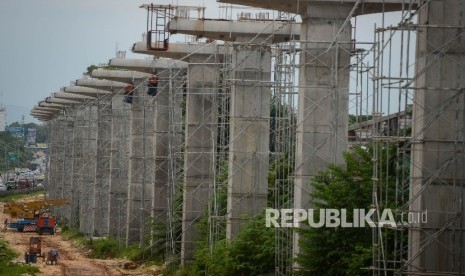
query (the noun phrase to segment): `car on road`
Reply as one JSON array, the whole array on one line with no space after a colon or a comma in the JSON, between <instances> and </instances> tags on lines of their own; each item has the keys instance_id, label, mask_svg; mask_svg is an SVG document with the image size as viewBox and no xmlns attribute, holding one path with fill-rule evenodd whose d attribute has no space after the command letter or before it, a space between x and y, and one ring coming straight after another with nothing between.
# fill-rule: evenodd
<instances>
[{"instance_id":1,"label":"car on road","mask_svg":"<svg viewBox=\"0 0 465 276\"><path fill-rule=\"evenodd\" d=\"M7 186L2 183L0 185L0 192L3 191L7 191Z\"/></svg>"}]
</instances>

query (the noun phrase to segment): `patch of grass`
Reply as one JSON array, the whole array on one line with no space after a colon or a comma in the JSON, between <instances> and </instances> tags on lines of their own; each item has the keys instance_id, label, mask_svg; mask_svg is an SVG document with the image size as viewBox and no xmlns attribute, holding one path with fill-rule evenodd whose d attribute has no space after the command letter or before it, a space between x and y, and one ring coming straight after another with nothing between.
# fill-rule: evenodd
<instances>
[{"instance_id":1,"label":"patch of grass","mask_svg":"<svg viewBox=\"0 0 465 276\"><path fill-rule=\"evenodd\" d=\"M12 261L19 255L9 248L6 242L0 239L0 275L36 275L40 272L38 267L33 266L20 263L16 263Z\"/></svg>"},{"instance_id":2,"label":"patch of grass","mask_svg":"<svg viewBox=\"0 0 465 276\"><path fill-rule=\"evenodd\" d=\"M74 241L80 245L85 246L86 244L86 240L85 236L76 229L68 227L66 225L62 227L60 232L62 236L69 240L73 240Z\"/></svg>"},{"instance_id":3,"label":"patch of grass","mask_svg":"<svg viewBox=\"0 0 465 276\"><path fill-rule=\"evenodd\" d=\"M108 237L110 238L106 238L95 240L89 239L89 246L92 250L91 256L89 257L102 259L113 258L118 257L118 256L120 252L118 243L114 238Z\"/></svg>"},{"instance_id":4,"label":"patch of grass","mask_svg":"<svg viewBox=\"0 0 465 276\"><path fill-rule=\"evenodd\" d=\"M31 197L35 196L44 195L44 190L37 190L35 191L31 191L23 193L19 193L11 194L0 197L0 202L5 202L5 203L13 201L16 201L20 199Z\"/></svg>"},{"instance_id":5,"label":"patch of grass","mask_svg":"<svg viewBox=\"0 0 465 276\"><path fill-rule=\"evenodd\" d=\"M144 262L147 265L152 264L159 265L163 262L162 258L157 253L159 252L153 252L148 248L141 250L138 245L133 245L127 246L123 243L119 243L114 237L98 238L91 238L79 232L78 230L65 225L62 227L60 232L65 239L71 240L86 249L90 249L91 252L89 256L91 258L105 259L112 258L123 258L138 263Z\"/></svg>"}]
</instances>

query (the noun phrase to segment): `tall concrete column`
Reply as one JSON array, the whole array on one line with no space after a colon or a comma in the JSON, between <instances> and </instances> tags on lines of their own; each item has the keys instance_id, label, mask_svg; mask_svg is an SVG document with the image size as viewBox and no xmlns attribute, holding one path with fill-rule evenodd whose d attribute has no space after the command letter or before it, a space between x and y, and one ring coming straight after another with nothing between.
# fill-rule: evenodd
<instances>
[{"instance_id":1,"label":"tall concrete column","mask_svg":"<svg viewBox=\"0 0 465 276\"><path fill-rule=\"evenodd\" d=\"M351 37L351 28L350 24L343 25L349 14L350 7L335 7L331 5L317 5L307 4L305 12L302 16L301 37L301 63L299 79L296 144L294 200L294 209L307 209L310 205L309 201L313 190L311 184L312 179L320 172L325 171L330 163L343 164L343 153L347 147L348 119L349 73ZM294 243L294 249L298 254L298 236L296 233Z\"/></svg>"},{"instance_id":2,"label":"tall concrete column","mask_svg":"<svg viewBox=\"0 0 465 276\"><path fill-rule=\"evenodd\" d=\"M73 186L72 191L71 204L72 211L70 225L77 228L80 227L80 214L81 206L84 201L83 199L82 188L84 185L83 177L84 163L84 138L85 134L84 127L84 108L77 108L75 112L75 119L73 129L73 141L74 139L73 150L74 154L73 159L73 173L72 180Z\"/></svg>"},{"instance_id":3,"label":"tall concrete column","mask_svg":"<svg viewBox=\"0 0 465 276\"><path fill-rule=\"evenodd\" d=\"M83 185L81 186L80 217L80 232L86 235L94 235L95 227L94 213L96 204L94 195L95 191L94 191L96 175L97 152L98 118L98 107L96 103L89 103L84 108L84 115L83 117L84 125L82 126L84 135L83 140L83 159L82 172L81 170Z\"/></svg>"},{"instance_id":4,"label":"tall concrete column","mask_svg":"<svg viewBox=\"0 0 465 276\"><path fill-rule=\"evenodd\" d=\"M408 208L414 213L427 211L427 222L413 224L409 232L409 240L408 259L403 268L415 274L427 273L437 275L463 275L465 271L465 218L463 214L465 194L464 180L465 124L464 117L465 101L464 97L465 87L465 35L463 31L465 26L465 2L457 0L440 1L432 0L419 10L418 20L419 28L417 34L416 59L416 87L413 104L413 134L414 140L412 144L410 198L412 203Z\"/></svg>"},{"instance_id":5,"label":"tall concrete column","mask_svg":"<svg viewBox=\"0 0 465 276\"><path fill-rule=\"evenodd\" d=\"M48 122L48 127L50 135L49 144L49 157L50 159L48 169L48 182L46 188L48 193L51 198L57 198L58 193L61 191L60 183L61 177L60 173L61 157L61 151L60 140L63 133L61 130L59 115L58 117Z\"/></svg>"},{"instance_id":6,"label":"tall concrete column","mask_svg":"<svg viewBox=\"0 0 465 276\"><path fill-rule=\"evenodd\" d=\"M109 210L110 215L109 222L109 232L111 236L115 237L119 240L124 240L126 232L127 208L127 191L129 167L129 140L131 125L131 105L127 103L123 102L124 96L120 93L114 96L112 102L112 126L111 149L111 162L110 167L111 173L110 177Z\"/></svg>"},{"instance_id":7,"label":"tall concrete column","mask_svg":"<svg viewBox=\"0 0 465 276\"><path fill-rule=\"evenodd\" d=\"M62 199L71 200L72 197L73 185L72 177L74 168L73 167L73 159L74 153L73 149L74 141L74 135L73 131L74 121L74 117L69 113L74 109L70 106L65 112L63 119L63 123L64 137L63 141L64 147L64 160L62 165L63 185L63 190L60 198ZM70 204L69 204L58 207L62 210L62 223L69 226L72 219L72 209Z\"/></svg>"},{"instance_id":8,"label":"tall concrete column","mask_svg":"<svg viewBox=\"0 0 465 276\"><path fill-rule=\"evenodd\" d=\"M181 259L184 265L188 261L192 260L195 244L199 237L197 224L203 216L208 205L215 181L214 176L216 160L216 150L218 105L217 100L219 62L213 52L211 56L199 56L193 55L189 60L187 80L188 82L186 100L186 117L184 169L183 213L181 255Z\"/></svg>"},{"instance_id":9,"label":"tall concrete column","mask_svg":"<svg viewBox=\"0 0 465 276\"><path fill-rule=\"evenodd\" d=\"M268 184L267 180L269 161L269 123L271 94L268 82L271 78L271 54L270 47L263 44L255 44L249 43L250 39L244 38L244 43L234 43L232 56L233 80L231 91L230 126L229 170L227 216L227 223L226 234L229 239L234 238L239 232L242 224L252 216L261 214L267 203L267 192Z\"/></svg>"},{"instance_id":10,"label":"tall concrete column","mask_svg":"<svg viewBox=\"0 0 465 276\"><path fill-rule=\"evenodd\" d=\"M109 225L110 215L108 207L109 205L110 177L111 140L112 114L112 108L111 99L112 95L104 95L98 97L97 102L97 145L96 175L94 190L94 197L95 203L93 217L94 215L94 232L100 236L108 236L111 226Z\"/></svg>"},{"instance_id":11,"label":"tall concrete column","mask_svg":"<svg viewBox=\"0 0 465 276\"><path fill-rule=\"evenodd\" d=\"M143 84L143 79L135 79L133 96L131 108L131 135L129 173L128 207L127 210L127 226L126 239L129 244L137 242L142 247L148 228L148 219L151 216L153 187L155 171L155 162L153 144L154 138L154 103L152 97L146 94L146 85Z\"/></svg>"}]
</instances>

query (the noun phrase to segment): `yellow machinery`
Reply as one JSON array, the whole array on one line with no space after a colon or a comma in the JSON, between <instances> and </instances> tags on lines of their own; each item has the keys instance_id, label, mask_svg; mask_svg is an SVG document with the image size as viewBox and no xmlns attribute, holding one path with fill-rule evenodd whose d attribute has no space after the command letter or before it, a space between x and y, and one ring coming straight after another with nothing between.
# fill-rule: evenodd
<instances>
[{"instance_id":1,"label":"yellow machinery","mask_svg":"<svg viewBox=\"0 0 465 276\"><path fill-rule=\"evenodd\" d=\"M4 214L9 214L12 218L33 219L37 218L44 213L48 212L48 208L51 207L69 204L70 202L69 200L61 199L50 199L46 200L42 200L22 203L9 203L4 205Z\"/></svg>"}]
</instances>

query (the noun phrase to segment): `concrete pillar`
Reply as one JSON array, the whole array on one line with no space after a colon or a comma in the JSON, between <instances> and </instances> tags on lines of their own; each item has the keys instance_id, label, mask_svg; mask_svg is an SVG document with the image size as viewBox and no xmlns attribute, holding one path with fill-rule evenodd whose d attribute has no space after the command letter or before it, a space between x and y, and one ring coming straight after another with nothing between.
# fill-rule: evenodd
<instances>
[{"instance_id":1,"label":"concrete pillar","mask_svg":"<svg viewBox=\"0 0 465 276\"><path fill-rule=\"evenodd\" d=\"M73 130L74 124L74 116L71 114L73 109L72 106L65 111L63 118L63 124L64 135L63 139L64 151L64 159L61 170L62 170L63 188L62 193L60 198L62 199L71 200L73 196L73 174L74 166L73 168L74 150L74 134ZM73 217L72 214L72 203L58 207L62 210L62 223L69 226Z\"/></svg>"},{"instance_id":2,"label":"concrete pillar","mask_svg":"<svg viewBox=\"0 0 465 276\"><path fill-rule=\"evenodd\" d=\"M112 100L112 123L111 146L110 182L109 201L109 232L111 236L115 237L119 240L124 240L126 236L127 204L127 193L129 166L129 138L131 131L131 105L123 102L123 95L120 93L114 96Z\"/></svg>"},{"instance_id":3,"label":"concrete pillar","mask_svg":"<svg viewBox=\"0 0 465 276\"><path fill-rule=\"evenodd\" d=\"M160 234L169 236L167 255L179 251L179 245L170 242L179 240L179 234L181 220L179 212L179 203L182 180L182 152L183 130L182 107L183 97L180 89L182 86L181 81L186 69L172 68L166 68L157 72L158 78L158 92L155 98L154 121L154 138L153 142L155 159L154 162L154 182L152 198L152 210L151 217L155 227L161 223L166 227L168 233L160 233L154 228L151 229L151 236L153 242L160 238Z\"/></svg>"},{"instance_id":4,"label":"concrete pillar","mask_svg":"<svg viewBox=\"0 0 465 276\"><path fill-rule=\"evenodd\" d=\"M96 204L94 195L95 195L94 187L95 187L97 158L98 112L98 107L96 103L89 103L84 108L84 115L83 117L84 125L82 126L84 135L83 140L83 153L82 172L81 170L83 185L81 186L80 215L80 232L89 235L94 235L95 227L95 222L94 213Z\"/></svg>"},{"instance_id":5,"label":"concrete pillar","mask_svg":"<svg viewBox=\"0 0 465 276\"><path fill-rule=\"evenodd\" d=\"M240 230L241 225L252 216L261 214L267 203L267 178L269 162L269 129L270 101L271 95L268 83L271 79L271 52L269 47L264 44L242 43L234 43L232 57L233 79L231 91L230 126L229 169L227 215L227 226L226 230L227 238L234 238ZM247 42L251 39L244 38L243 42Z\"/></svg>"},{"instance_id":6,"label":"concrete pillar","mask_svg":"<svg viewBox=\"0 0 465 276\"><path fill-rule=\"evenodd\" d=\"M59 117L58 117L48 122L50 136L49 141L49 155L48 178L46 188L50 198L56 198L61 190L60 183L61 183L60 166L62 162L61 158L61 154L62 146L60 146L60 142L63 133L60 125L60 121Z\"/></svg>"},{"instance_id":7,"label":"concrete pillar","mask_svg":"<svg viewBox=\"0 0 465 276\"><path fill-rule=\"evenodd\" d=\"M437 275L461 275L465 273L465 219L463 215L464 205L464 150L465 124L464 120L465 56L465 37L463 31L465 24L465 1L453 0L443 1L431 0L419 11L418 20L419 28L417 34L416 61L416 74L413 113L413 134L414 140L412 144L410 198L412 204L408 207L412 213L427 211L427 222L413 224L409 232L409 259L403 268L414 273L427 273ZM447 28L447 26L461 26L462 28ZM422 249L424 244L429 245ZM436 26L446 26L441 28Z\"/></svg>"},{"instance_id":8,"label":"concrete pillar","mask_svg":"<svg viewBox=\"0 0 465 276\"><path fill-rule=\"evenodd\" d=\"M111 95L98 96L97 105L97 139L96 143L97 147L96 158L96 175L94 190L94 201L95 203L93 216L94 224L94 232L99 236L108 236L111 227L109 223L110 218L109 207L110 175L111 142L112 112Z\"/></svg>"},{"instance_id":9,"label":"concrete pillar","mask_svg":"<svg viewBox=\"0 0 465 276\"><path fill-rule=\"evenodd\" d=\"M142 247L147 233L149 220L152 210L152 202L153 186L155 174L156 161L154 157L154 153L153 144L155 132L154 127L154 99L146 93L146 86L143 79L134 79L134 89L131 107L131 129L129 173L129 183L128 198L126 240L128 244L137 242Z\"/></svg>"},{"instance_id":10,"label":"concrete pillar","mask_svg":"<svg viewBox=\"0 0 465 276\"><path fill-rule=\"evenodd\" d=\"M316 5L308 4L305 12L302 16L301 37L301 66L299 80L296 144L294 203L294 209L306 209L310 207L309 200L312 192L311 181L319 172L325 171L330 163L343 164L343 152L347 147L348 119L349 73L351 38L351 28L350 23L342 27L350 11L350 7L335 7L331 5ZM298 235L294 235L294 252L299 254ZM340 29L341 33L336 37Z\"/></svg>"},{"instance_id":11,"label":"concrete pillar","mask_svg":"<svg viewBox=\"0 0 465 276\"><path fill-rule=\"evenodd\" d=\"M199 237L197 224L204 214L208 205L215 180L216 149L218 105L217 100L219 62L213 52L211 56L199 56L193 55L189 60L187 80L186 111L184 171L183 212L181 258L183 265L192 260L195 243Z\"/></svg>"},{"instance_id":12,"label":"concrete pillar","mask_svg":"<svg viewBox=\"0 0 465 276\"><path fill-rule=\"evenodd\" d=\"M84 184L83 178L84 162L84 149L85 133L84 108L80 107L75 110L75 117L73 129L74 139L73 150L74 154L73 159L73 171L72 182L73 184L71 202L72 213L70 225L76 228L80 228L81 223L81 219L80 214L81 207L84 203L84 197L82 192Z\"/></svg>"}]
</instances>

